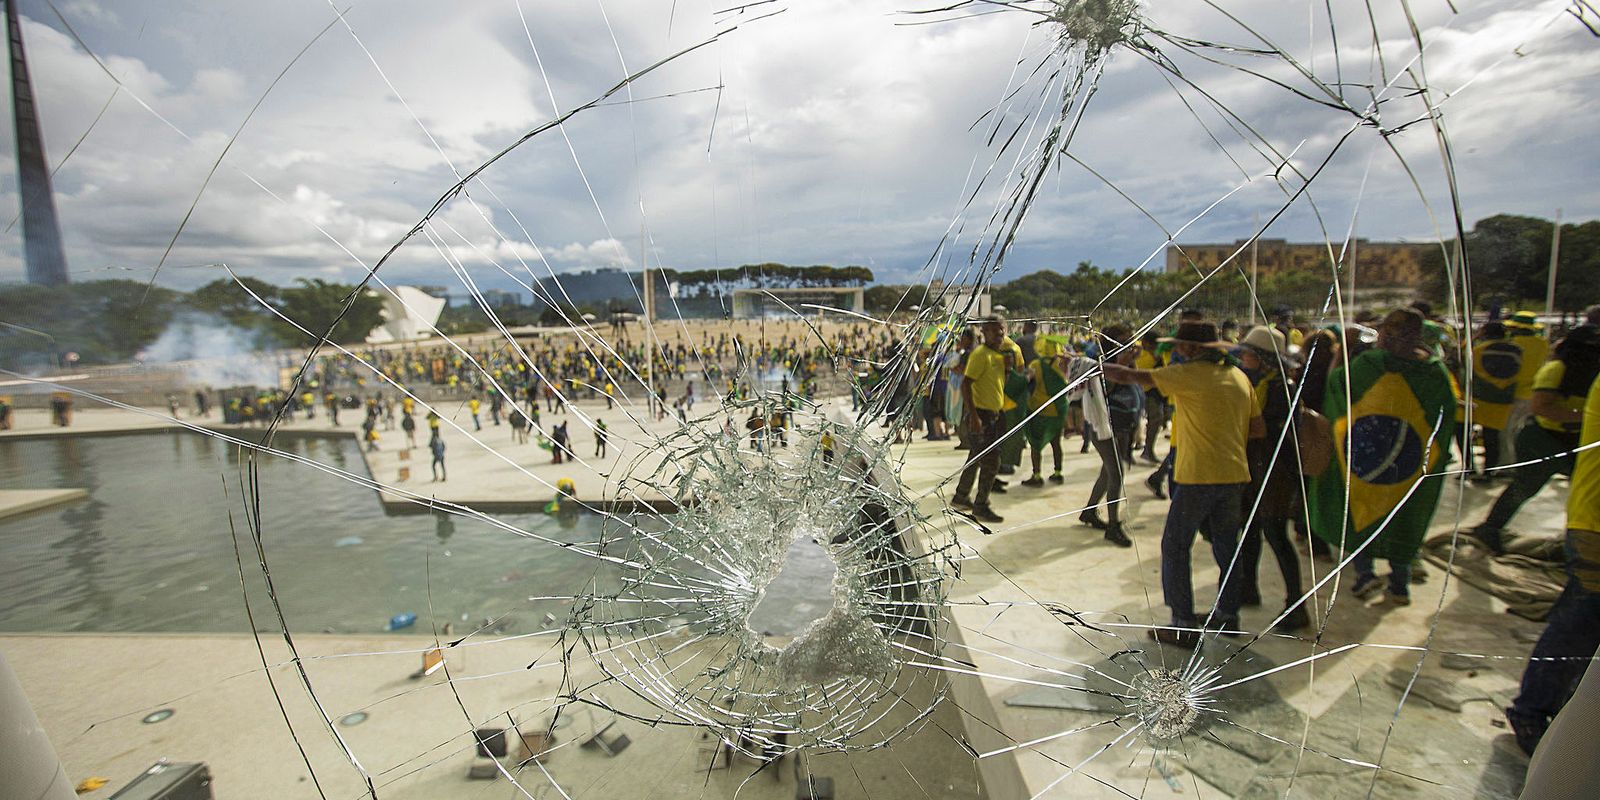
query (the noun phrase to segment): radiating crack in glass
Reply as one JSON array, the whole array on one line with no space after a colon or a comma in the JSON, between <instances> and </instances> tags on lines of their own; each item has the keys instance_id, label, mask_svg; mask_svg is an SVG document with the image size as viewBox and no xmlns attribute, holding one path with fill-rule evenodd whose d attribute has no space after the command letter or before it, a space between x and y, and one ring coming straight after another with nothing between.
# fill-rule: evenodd
<instances>
[{"instance_id":1,"label":"radiating crack in glass","mask_svg":"<svg viewBox=\"0 0 1600 800\"><path fill-rule=\"evenodd\" d=\"M990 528L947 506L917 503L945 491L950 474L924 492L907 489L898 442L916 419L905 396L918 397L1006 261L1052 174L1068 161L1136 207L1162 233L1148 258L1089 309L1097 314L1188 228L1257 180L1275 185L1283 202L1254 229L1251 242L1293 207L1310 208L1327 241L1327 292L1319 323L1346 325L1357 278L1353 265L1354 215L1341 235L1311 191L1335 156L1363 142L1407 174L1444 243L1463 229L1442 108L1454 93L1429 85L1426 48L1406 2L1396 4L1410 37L1394 37L1368 3L1368 26L1353 38L1323 15L1330 59L1300 58L1218 3L1204 4L1234 25L1242 42L1209 41L1162 29L1158 9L1129 0L991 0L915 10L915 22L953 25L992 12L1027 15L1039 32L1001 101L979 120L988 139L948 228L920 274L928 288L918 309L862 318L845 309L791 308L798 320L820 309L851 323L805 323L782 348L763 341L704 342L681 312L661 326L646 318L643 343L616 342L566 315L571 301L549 262L502 264L479 248L478 255L561 315L575 333L563 347L520 339L483 304L498 340L493 349L445 335L441 350L474 384L495 388L529 422L542 398L569 407L610 383L639 451L614 468L571 451L573 463L606 478L604 503L587 503L474 436L443 399L425 397L378 359L332 343L329 331L304 331L320 343L304 354L289 395L297 395L315 369L329 363L439 415L450 436L473 443L552 499L553 515L565 526L580 508L603 521L596 538L575 541L298 454L276 443L286 417L278 408L260 441L176 422L250 453L234 485L244 494L246 534L292 659L274 664L262 649L262 674L289 667L370 795L479 745L474 731L490 720L532 714L552 733L572 716L606 714L649 728L690 728L758 761L750 778L785 756L859 758L933 725L974 759L1041 758L1057 770L1036 798L1073 776L1130 797L1145 797L1153 776L1177 787L1160 757L1214 742L1230 727L1293 753L1287 794L1309 755L1370 771L1369 796L1386 776L1442 788L1443 782L1383 764L1391 736L1439 635L1443 592L1422 644L1328 640L1342 572L1363 543L1348 542L1330 566L1262 632L1202 630L1193 654L1175 654L1144 641L1161 605L1146 585L1144 609L1092 610L1097 599L1009 574L965 534L1007 534L1085 509ZM587 592L529 596L459 633L430 610L431 645L402 652L459 652L526 639L544 650L527 668L561 672L560 689L511 708L476 708L459 687L525 672L447 675L462 725L399 764L369 771L333 720L354 709L324 709L309 664L381 653L301 656L271 580L271 532L264 528L257 456L281 459L524 539L533 547L575 554L592 565ZM1175 227L1070 150L1111 58L1137 58L1155 70L1243 181ZM1414 658L1376 755L1350 743L1312 744L1313 718L1265 727L1251 719L1271 676L1300 671L1315 689L1318 663L1357 651L1393 652ZM565 132L564 120L631 94L638 78L733 31L721 21L716 37L632 71L613 35L623 77L610 90L562 113L546 77L556 118L530 130L473 170L459 170L429 212L375 264L360 264L374 287L390 255L425 240L473 298L485 299L458 252L479 247L439 213L464 202L504 242L538 244L487 182L497 160L537 136ZM1193 75L1206 65L1276 87L1282 102L1315 107L1334 116L1325 151L1308 158L1268 136ZM961 679L1060 692L1095 705L1092 721L1072 720L1055 732L1021 737L954 697L949 681ZM797 543L809 541L831 562L830 607L803 629L775 635L751 619ZM658 383L676 365L700 380L706 411L660 433ZM1415 127L1432 131L1444 169L1445 210L1394 141ZM1154 314L1134 320L1135 337L1162 325L1168 314L1243 270L1248 241ZM564 785L534 758L496 763L522 796L581 796L589 786ZM798 390L800 359L836 375L864 401L849 415ZM1029 635L1070 633L1089 662L993 631L1023 614L1036 620ZM1087 771L1104 754L1121 750L1151 759L1136 794L1113 774ZM1107 327L1093 313L1036 319L1081 342ZM962 588L963 570L982 568L1020 599L993 600ZM749 24L782 14L781 3L753 3L715 10L718 19ZM1473 305L1466 269L1447 258L1452 319ZM1269 632L1301 605L1317 611L1311 635ZM405 100L337 7L334 17L402 104ZM1114 347L1055 395L1076 394L1098 378ZM512 634L513 613L552 605L539 626ZM1298 458L1292 428L1272 444L1272 461ZM1262 646L1302 644L1305 655L1275 664ZM966 714L966 732L948 729L934 715L944 705ZM1593 7L1576 3L1559 11L1593 33ZM559 429L574 420L591 436L599 420L575 404ZM1087 735L1097 744L1063 757L1051 745ZM280 203L280 195L230 161L225 147L212 170L226 163ZM560 448L553 419L531 429L551 449ZM117 88L169 123L101 63ZM1147 543L1134 543L1138 568L1156 563ZM518 395L545 386L549 393L524 410ZM434 687L402 688L364 710ZM1345 73L1363 54L1370 63L1364 80ZM908 781L925 796L941 796L939 787L921 787L912 764ZM517 230L501 231L490 211L506 211ZM518 4L529 46L537 59L534 30ZM283 713L297 744L306 725ZM1442 469L1426 479L1463 478L1460 470ZM880 376L870 388L856 377L858 370ZM1486 661L1514 656L1457 652ZM1248 299L1264 316L1270 299ZM556 278L552 297L537 278ZM1456 353L1472 348L1469 328Z\"/></svg>"}]
</instances>

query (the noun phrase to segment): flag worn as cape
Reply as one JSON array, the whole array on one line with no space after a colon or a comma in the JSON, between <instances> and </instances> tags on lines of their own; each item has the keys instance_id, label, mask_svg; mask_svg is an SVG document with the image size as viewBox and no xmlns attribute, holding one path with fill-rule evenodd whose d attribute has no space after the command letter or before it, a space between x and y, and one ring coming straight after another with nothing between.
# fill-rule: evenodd
<instances>
[{"instance_id":1,"label":"flag worn as cape","mask_svg":"<svg viewBox=\"0 0 1600 800\"><path fill-rule=\"evenodd\" d=\"M1487 428L1502 430L1506 428L1519 376L1523 373L1523 349L1519 343L1508 339L1497 339L1478 343L1474 346L1472 367L1475 422Z\"/></svg>"},{"instance_id":2,"label":"flag worn as cape","mask_svg":"<svg viewBox=\"0 0 1600 800\"><path fill-rule=\"evenodd\" d=\"M1034 382L1028 405L1030 413L1037 411L1024 424L1024 432L1029 444L1036 449L1053 440L1060 434L1066 417L1068 402L1065 396L1067 381L1056 368L1052 359L1038 358L1028 366Z\"/></svg>"},{"instance_id":3,"label":"flag worn as cape","mask_svg":"<svg viewBox=\"0 0 1600 800\"><path fill-rule=\"evenodd\" d=\"M1328 378L1324 413L1332 424L1334 457L1328 468L1312 482L1311 520L1314 533L1338 548L1343 535L1345 552L1351 552L1379 530L1370 550L1374 557L1397 561L1415 558L1437 505L1444 478L1437 474L1448 459L1455 424L1456 406L1449 374L1438 358L1411 361L1374 348L1352 359L1347 367L1335 369Z\"/></svg>"}]
</instances>

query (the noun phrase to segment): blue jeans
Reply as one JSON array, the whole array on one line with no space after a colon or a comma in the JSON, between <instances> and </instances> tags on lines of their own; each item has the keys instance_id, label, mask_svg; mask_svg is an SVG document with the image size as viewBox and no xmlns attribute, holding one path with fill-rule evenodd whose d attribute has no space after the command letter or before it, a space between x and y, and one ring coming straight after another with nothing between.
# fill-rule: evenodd
<instances>
[{"instance_id":1,"label":"blue jeans","mask_svg":"<svg viewBox=\"0 0 1600 800\"><path fill-rule=\"evenodd\" d=\"M1600 593L1588 591L1572 573L1569 565L1569 576L1565 589L1547 617L1547 626L1534 647L1522 678L1520 693L1509 710L1511 714L1542 730L1567 702L1577 682L1583 677L1600 643ZM1576 560L1569 532L1568 553L1569 562Z\"/></svg>"},{"instance_id":2,"label":"blue jeans","mask_svg":"<svg viewBox=\"0 0 1600 800\"><path fill-rule=\"evenodd\" d=\"M1248 484L1192 484L1174 483L1162 541L1162 584L1165 603L1171 609L1172 625L1179 627L1195 627L1198 621L1195 614L1191 570L1191 553L1195 534L1202 531L1209 538L1214 558L1222 574L1226 573L1234 557L1242 525L1242 501ZM1242 565L1235 565L1233 576L1222 585L1216 603L1216 620L1227 623L1237 622L1239 614Z\"/></svg>"},{"instance_id":3,"label":"blue jeans","mask_svg":"<svg viewBox=\"0 0 1600 800\"><path fill-rule=\"evenodd\" d=\"M1409 596L1409 589L1411 573L1411 562L1390 560L1390 573L1388 577L1388 592L1394 595ZM1369 577L1375 577L1375 560L1367 548L1353 556L1351 563L1356 572L1357 582Z\"/></svg>"}]
</instances>

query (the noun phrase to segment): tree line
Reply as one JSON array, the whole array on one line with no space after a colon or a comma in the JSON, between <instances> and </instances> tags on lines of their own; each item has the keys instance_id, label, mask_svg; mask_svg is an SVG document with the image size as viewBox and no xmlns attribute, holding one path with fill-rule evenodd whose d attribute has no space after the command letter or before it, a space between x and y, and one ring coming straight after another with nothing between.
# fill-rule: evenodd
<instances>
[{"instance_id":1,"label":"tree line","mask_svg":"<svg viewBox=\"0 0 1600 800\"><path fill-rule=\"evenodd\" d=\"M1544 310L1555 227L1553 220L1521 215L1500 214L1480 220L1463 236L1468 282L1479 311L1497 307ZM1594 220L1561 225L1554 308L1564 311L1578 311L1600 301L1600 221ZM1452 239L1446 248L1430 253L1425 261L1426 293L1441 301L1445 296L1452 271L1446 268L1447 253L1457 253L1456 241Z\"/></svg>"},{"instance_id":2,"label":"tree line","mask_svg":"<svg viewBox=\"0 0 1600 800\"><path fill-rule=\"evenodd\" d=\"M215 335L239 336L253 348L304 347L315 340L279 316L273 310L319 336L333 326L333 340L340 343L358 343L382 321L382 300L375 292L321 279L299 279L294 285L282 287L251 277L215 280L187 294L130 280L110 280L76 283L55 287L26 284L0 286L0 363L10 368L59 365L72 353L80 364L104 364L131 360L156 342L180 314L213 319L231 328L215 331Z\"/></svg>"}]
</instances>

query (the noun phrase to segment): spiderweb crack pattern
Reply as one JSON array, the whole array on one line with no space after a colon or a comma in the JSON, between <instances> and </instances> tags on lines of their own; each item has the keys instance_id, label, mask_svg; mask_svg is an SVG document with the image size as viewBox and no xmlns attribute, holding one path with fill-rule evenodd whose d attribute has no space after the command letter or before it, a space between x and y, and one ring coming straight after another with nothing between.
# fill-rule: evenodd
<instances>
[{"instance_id":1,"label":"spiderweb crack pattern","mask_svg":"<svg viewBox=\"0 0 1600 800\"><path fill-rule=\"evenodd\" d=\"M1269 184L1282 198L1231 256L1155 309L1139 307L1135 333L1151 332L1172 311L1239 277L1251 243L1291 210L1309 209L1326 243L1320 323L1348 324L1357 284L1354 214L1344 230L1319 199L1327 166L1363 141L1407 176L1446 250L1464 228L1443 110L1452 94L1429 83L1425 42L1408 3L1367 4L1363 27L1328 8L1321 18L1332 59L1301 56L1219 2L1203 4L1231 25L1236 42L1164 30L1159 8L1127 0L1019 0L957 3L914 12L917 23L955 24L988 12L1025 16L1036 29L1000 102L978 121L986 139L956 213L918 277L928 283L920 308L856 320L884 336L883 349L851 353L810 321L799 335L863 397L853 416L767 385L747 395L715 388L714 411L664 433L649 424L668 331L694 336L680 312L663 326L646 319L646 342L637 352L586 330L549 263L494 266L550 305L577 332L572 349L597 367L586 381L563 382L483 303L504 350L489 356L435 330L483 383L511 396L496 371L521 368L566 401L615 382L623 415L638 428L632 460L613 468L575 459L607 479L598 537L575 542L327 464L307 463L330 480L348 480L592 563L588 591L527 598L560 605L537 631L507 634L516 603L460 634L433 622L432 647L454 654L509 643L537 643L531 668L561 670L558 690L507 709L469 701L462 688L514 673L464 674L447 658L444 683L460 710L459 731L388 768L370 770L322 704L313 666L332 659L299 652L273 582L271 534L264 523L257 457L308 462L277 443L281 409L261 441L193 428L248 452L237 484L245 499L238 572L260 571L289 656L279 663L260 650L263 675L289 667L317 712L313 725L332 735L368 795L482 744L479 726L533 710L550 734L574 716L612 715L654 729L693 728L758 761L749 778L783 756L855 770L858 758L932 729L958 743L978 768L1010 758L1044 762L1051 776L1026 785L1033 796L1092 789L1116 796L1151 797L1153 781L1201 793L1199 768L1182 787L1167 767L1206 761L1205 746L1269 755L1289 796L1312 760L1358 771L1368 796L1395 784L1460 790L1406 762L1390 765L1387 752L1446 615L1444 591L1421 643L1371 641L1334 623L1335 605L1348 605L1339 574L1363 543L1351 541L1263 631L1219 631L1205 619L1192 655L1149 646L1144 635L1158 616L1141 572L1144 605L1097 610L1071 586L1045 586L1001 562L999 542L1081 507L996 530L946 508L942 494L955 473L907 488L905 451L884 442L913 428L912 399L921 394L1022 236L1024 222L1067 162L1128 202L1161 233L1148 258L1081 313L1035 320L1090 337L1157 254L1250 185ZM1176 226L1072 150L1110 61L1121 56L1151 68L1242 181ZM459 169L425 214L371 266L362 285L385 286L379 273L400 250L425 241L476 300L485 298L456 251L469 240L440 213L466 203L505 243L534 240L513 212L515 232L496 228L487 209L503 202L486 180L512 151L605 104L633 101L638 80L746 25L781 23L782 3L751 3L717 10L714 36L632 71L614 37L623 77L600 94L530 129L471 170ZM1352 740L1315 735L1312 714L1269 719L1269 678L1303 674L1308 692L1318 688L1318 666L1372 651L1415 660L1381 732ZM827 613L791 637L752 628L751 617L799 539L820 546L835 567ZM1202 76L1207 69L1269 86L1285 101L1333 115L1320 149L1284 144L1222 98ZM322 332L300 328L319 343L303 355L293 395L323 355L338 354L364 374L444 417L450 434L478 444L543 494L562 490L474 437L436 397L431 402ZM1013 727L951 688L958 681L1044 692L1032 700L1092 718ZM521 796L584 796L536 760L496 763ZM1445 201L1396 140L1419 128L1436 141ZM1466 323L1473 289L1459 257L1447 261L1450 316ZM307 50L337 24L366 55L394 97L401 97L342 10L307 45ZM740 383L763 368L765 356L740 342L730 371ZM1302 605L1316 612L1314 631L1296 636L1269 632ZM725 367L691 341L692 368L709 388ZM1056 395L1080 393L1118 353L1111 350ZM1580 1L1556 12L1594 33L1594 8ZM913 792L942 797L913 764L903 769ZM1273 442L1273 461L1298 457L1293 434ZM1099 762L1149 760L1133 780ZM308 724L282 713L297 746ZM563 525L583 502L561 496ZM1133 550L1140 569L1154 564L1146 544ZM857 370L881 375L870 390L855 379ZM1269 301L1251 292L1245 304L1264 314ZM597 420L579 408L572 419L592 431ZM1045 632L1075 643L1069 651L1043 641ZM961 716L961 731L937 714L953 707ZM237 167L224 147L211 168ZM261 105L259 101L228 142L230 148ZM133 91L101 63L119 93ZM1402 20L1405 36L1395 37L1390 12ZM541 266L561 298L537 280ZM178 225L162 263L185 233ZM536 38L518 3L531 48ZM660 498L678 511L655 514ZM1345 74L1364 59L1366 75Z\"/></svg>"}]
</instances>

